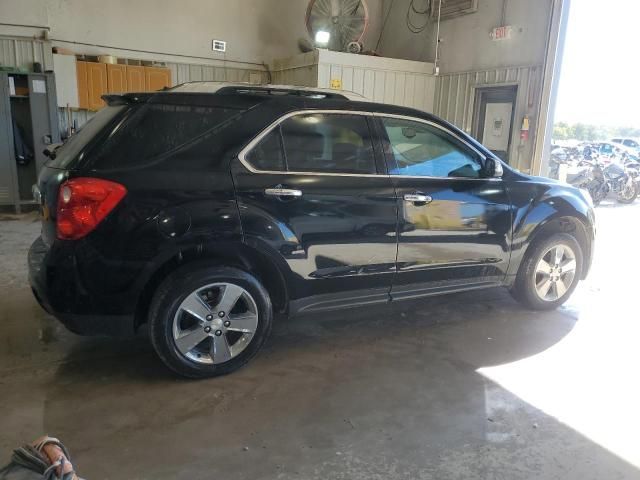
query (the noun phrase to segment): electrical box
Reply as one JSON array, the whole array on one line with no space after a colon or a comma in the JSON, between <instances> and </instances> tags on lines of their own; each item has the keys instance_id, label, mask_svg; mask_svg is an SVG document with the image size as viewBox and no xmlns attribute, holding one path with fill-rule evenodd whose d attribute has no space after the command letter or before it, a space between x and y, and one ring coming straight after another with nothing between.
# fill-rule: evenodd
<instances>
[{"instance_id":1,"label":"electrical box","mask_svg":"<svg viewBox=\"0 0 640 480\"><path fill-rule=\"evenodd\" d=\"M219 52L226 52L227 41L217 40L213 40L212 43L212 50Z\"/></svg>"}]
</instances>

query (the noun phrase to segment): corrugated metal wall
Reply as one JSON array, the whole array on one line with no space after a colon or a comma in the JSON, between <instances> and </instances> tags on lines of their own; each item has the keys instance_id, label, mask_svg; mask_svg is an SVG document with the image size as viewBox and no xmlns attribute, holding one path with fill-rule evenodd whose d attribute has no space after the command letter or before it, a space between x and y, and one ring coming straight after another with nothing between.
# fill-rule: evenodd
<instances>
[{"instance_id":1,"label":"corrugated metal wall","mask_svg":"<svg viewBox=\"0 0 640 480\"><path fill-rule=\"evenodd\" d=\"M277 85L288 85L312 87L318 87L318 64L315 65L308 65L278 70L272 72L272 82Z\"/></svg>"},{"instance_id":2,"label":"corrugated metal wall","mask_svg":"<svg viewBox=\"0 0 640 480\"><path fill-rule=\"evenodd\" d=\"M440 75L436 83L434 113L454 124L468 133L472 133L475 95L476 89L482 87L506 85L517 85L518 89L515 108L514 125L511 141L510 154L510 164L523 171L530 171L532 158L536 123L540 99L539 94L542 70L542 66L527 66L447 74ZM520 139L520 127L525 114L529 116L531 124L530 139L524 143Z\"/></svg>"},{"instance_id":3,"label":"corrugated metal wall","mask_svg":"<svg viewBox=\"0 0 640 480\"><path fill-rule=\"evenodd\" d=\"M343 90L357 93L372 101L407 106L431 112L433 108L433 102L436 84L436 78L432 75L421 71L429 69L422 63L377 57L367 57L334 52L315 51L284 59L275 60L272 65L273 83L278 84L330 88L332 80L339 81Z\"/></svg>"},{"instance_id":4,"label":"corrugated metal wall","mask_svg":"<svg viewBox=\"0 0 640 480\"><path fill-rule=\"evenodd\" d=\"M0 65L22 68L32 72L33 67L33 63L38 62L42 65L44 71L53 69L53 60L51 42L31 39L8 37L0 37Z\"/></svg>"},{"instance_id":5,"label":"corrugated metal wall","mask_svg":"<svg viewBox=\"0 0 640 480\"><path fill-rule=\"evenodd\" d=\"M268 79L268 74L265 70L232 68L225 66L217 66L196 64L176 63L166 63L166 66L171 69L173 85L191 81L215 81L234 82L265 83Z\"/></svg>"},{"instance_id":6,"label":"corrugated metal wall","mask_svg":"<svg viewBox=\"0 0 640 480\"><path fill-rule=\"evenodd\" d=\"M318 87L330 88L331 80L340 79L343 89L357 93L372 101L411 107L430 112L433 111L433 102L436 83L435 76L407 72L361 68L346 65L320 63L318 67Z\"/></svg>"}]
</instances>

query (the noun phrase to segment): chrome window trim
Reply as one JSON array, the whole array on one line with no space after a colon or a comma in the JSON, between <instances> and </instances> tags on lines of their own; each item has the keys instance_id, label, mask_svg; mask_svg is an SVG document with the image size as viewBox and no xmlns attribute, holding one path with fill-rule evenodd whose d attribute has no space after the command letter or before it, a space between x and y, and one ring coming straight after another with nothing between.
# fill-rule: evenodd
<instances>
[{"instance_id":1,"label":"chrome window trim","mask_svg":"<svg viewBox=\"0 0 640 480\"><path fill-rule=\"evenodd\" d=\"M293 175L332 176L361 177L374 177L387 178L391 175L379 174L366 174L348 173L326 172L313 172L281 171L277 170L269 171L261 170L254 168L246 158L253 148L258 144L278 126L286 120L295 116L310 114L336 114L349 115L372 116L372 112L339 110L322 110L307 109L290 112L282 116L277 119L264 129L243 148L238 155L239 160L250 172L258 174Z\"/></svg>"},{"instance_id":2,"label":"chrome window trim","mask_svg":"<svg viewBox=\"0 0 640 480\"><path fill-rule=\"evenodd\" d=\"M395 118L429 125L453 136L477 154L483 162L487 160L486 156L466 140L450 130L434 122L415 117L397 114L391 114L376 112L325 109L304 109L287 113L277 119L266 127L247 144L238 154L238 158L244 167L251 172L257 174L288 175L328 176L341 177L367 177L390 178L406 178L440 180L452 180L450 179L481 181L492 181L501 180L501 178L438 177L428 176L395 175L385 174L368 174L325 172L314 172L282 171L276 170L270 171L255 169L246 158L253 148L258 144L278 126L286 120L295 116L313 114L327 114L356 115L383 118Z\"/></svg>"}]
</instances>

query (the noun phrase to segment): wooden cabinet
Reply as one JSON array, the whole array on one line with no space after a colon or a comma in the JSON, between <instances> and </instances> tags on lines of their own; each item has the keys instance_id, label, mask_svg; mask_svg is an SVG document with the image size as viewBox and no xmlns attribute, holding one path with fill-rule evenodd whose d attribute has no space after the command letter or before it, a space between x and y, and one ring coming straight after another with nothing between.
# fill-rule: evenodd
<instances>
[{"instance_id":1,"label":"wooden cabinet","mask_svg":"<svg viewBox=\"0 0 640 480\"><path fill-rule=\"evenodd\" d=\"M87 70L87 62L78 61L76 64L77 79L78 99L78 105L80 109L89 109L88 91Z\"/></svg>"},{"instance_id":2,"label":"wooden cabinet","mask_svg":"<svg viewBox=\"0 0 640 480\"><path fill-rule=\"evenodd\" d=\"M107 72L107 79L108 93L125 93L128 91L127 86L127 79L126 66L118 64L106 64Z\"/></svg>"},{"instance_id":3,"label":"wooden cabinet","mask_svg":"<svg viewBox=\"0 0 640 480\"><path fill-rule=\"evenodd\" d=\"M146 91L156 91L171 86L171 72L168 68L154 67L144 67L145 75L145 83Z\"/></svg>"},{"instance_id":4,"label":"wooden cabinet","mask_svg":"<svg viewBox=\"0 0 640 480\"><path fill-rule=\"evenodd\" d=\"M145 67L141 66L135 66L127 65L126 70L127 92L142 92L146 91L145 84Z\"/></svg>"},{"instance_id":5,"label":"wooden cabinet","mask_svg":"<svg viewBox=\"0 0 640 480\"><path fill-rule=\"evenodd\" d=\"M90 62L77 62L78 86L79 104L80 108L85 108L89 110L100 110L105 104L101 97L108 92L107 69L105 64Z\"/></svg>"},{"instance_id":6,"label":"wooden cabinet","mask_svg":"<svg viewBox=\"0 0 640 480\"><path fill-rule=\"evenodd\" d=\"M87 69L89 110L98 110L105 106L105 102L101 98L104 94L108 93L107 74L106 64L87 62Z\"/></svg>"},{"instance_id":7,"label":"wooden cabinet","mask_svg":"<svg viewBox=\"0 0 640 480\"><path fill-rule=\"evenodd\" d=\"M93 62L77 61L76 66L78 93L78 105L80 109L98 110L106 105L100 96L109 93L144 92L161 90L162 88L171 86L171 72L168 68L137 66L117 64L106 64Z\"/></svg>"}]
</instances>

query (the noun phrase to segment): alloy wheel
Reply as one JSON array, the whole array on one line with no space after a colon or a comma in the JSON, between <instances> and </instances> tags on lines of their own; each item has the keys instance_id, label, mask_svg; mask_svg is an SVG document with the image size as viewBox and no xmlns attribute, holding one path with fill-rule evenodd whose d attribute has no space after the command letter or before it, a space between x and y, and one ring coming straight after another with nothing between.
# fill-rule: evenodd
<instances>
[{"instance_id":1,"label":"alloy wheel","mask_svg":"<svg viewBox=\"0 0 640 480\"><path fill-rule=\"evenodd\" d=\"M575 252L569 246L562 244L558 244L548 249L537 263L534 275L534 279L536 292L539 298L548 302L553 302L563 297L571 287L575 279L577 265Z\"/></svg>"},{"instance_id":2,"label":"alloy wheel","mask_svg":"<svg viewBox=\"0 0 640 480\"><path fill-rule=\"evenodd\" d=\"M636 193L636 187L632 180L630 179L625 185L620 194L620 197L624 200L628 201L632 199Z\"/></svg>"},{"instance_id":3,"label":"alloy wheel","mask_svg":"<svg viewBox=\"0 0 640 480\"><path fill-rule=\"evenodd\" d=\"M258 309L255 301L249 292L241 286L230 283L214 283L202 287L194 291L183 300L174 316L172 332L176 348L186 358L199 364L222 364L238 356L250 343L258 327Z\"/></svg>"}]
</instances>

